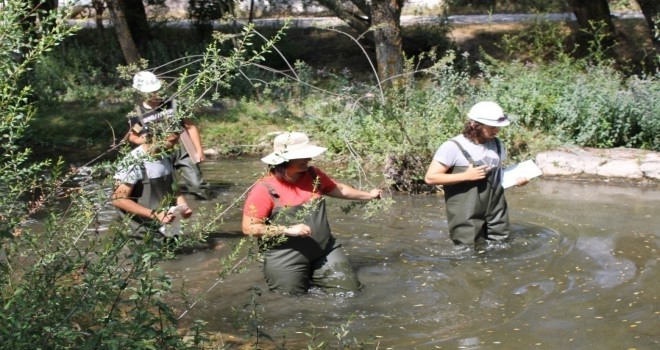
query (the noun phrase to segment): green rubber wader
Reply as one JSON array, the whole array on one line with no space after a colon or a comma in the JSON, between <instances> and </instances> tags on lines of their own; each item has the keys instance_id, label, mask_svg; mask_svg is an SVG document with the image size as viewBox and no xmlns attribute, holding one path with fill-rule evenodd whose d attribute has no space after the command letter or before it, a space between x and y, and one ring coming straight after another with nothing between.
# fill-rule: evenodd
<instances>
[{"instance_id":1,"label":"green rubber wader","mask_svg":"<svg viewBox=\"0 0 660 350\"><path fill-rule=\"evenodd\" d=\"M273 188L269 184L262 182L269 190L275 202L275 206L267 223L287 226L303 222L311 227L312 233L311 237L287 236L285 242L265 248L265 259L263 265L263 271L270 290L293 295L305 294L311 287L318 287L331 294L361 290L361 285L346 256L343 251L342 246L332 236L327 218L325 201L322 197L302 205L293 207L283 207L279 205L278 197ZM262 240L262 247L269 245L266 240Z\"/></svg>"},{"instance_id":2,"label":"green rubber wader","mask_svg":"<svg viewBox=\"0 0 660 350\"><path fill-rule=\"evenodd\" d=\"M173 153L172 157L175 169L180 175L187 187L187 192L194 194L205 199L210 197L208 188L208 184L204 183L202 171L199 164L194 162L181 143L177 150Z\"/></svg>"},{"instance_id":3,"label":"green rubber wader","mask_svg":"<svg viewBox=\"0 0 660 350\"><path fill-rule=\"evenodd\" d=\"M502 174L502 168L498 167L490 171L486 178L478 181L467 181L456 184L443 186L451 241L457 244L476 244L484 240L502 240L507 238L510 234L508 208L501 182ZM467 167L453 166L448 173L458 173L465 172ZM470 163L474 166L478 166L466 152L459 146ZM498 154L499 152L499 140L498 142Z\"/></svg>"},{"instance_id":4,"label":"green rubber wader","mask_svg":"<svg viewBox=\"0 0 660 350\"><path fill-rule=\"evenodd\" d=\"M142 170L142 180L135 184L132 191L130 199L151 210L166 209L176 204L174 196L168 206L162 207L162 201L168 196L172 196L173 192L174 180L173 174L159 178L149 179L146 170L143 165ZM158 238L163 237L159 230L161 226L160 221L146 218L136 215L130 214L118 209L121 218L131 215L131 237L138 239L143 239L146 234L149 233Z\"/></svg>"},{"instance_id":5,"label":"green rubber wader","mask_svg":"<svg viewBox=\"0 0 660 350\"><path fill-rule=\"evenodd\" d=\"M210 191L207 183L204 182L202 172L199 164L193 162L182 142L179 140L179 147L173 152L171 156L175 169L180 175L187 188L187 192L191 193L200 198L207 199L210 197ZM139 122L143 126L150 123L156 122L165 118L174 118L176 115L177 105L175 100L163 102L163 105L151 110L147 109L140 103L137 108L137 116L129 120L130 127ZM184 128L182 120L179 127Z\"/></svg>"}]
</instances>

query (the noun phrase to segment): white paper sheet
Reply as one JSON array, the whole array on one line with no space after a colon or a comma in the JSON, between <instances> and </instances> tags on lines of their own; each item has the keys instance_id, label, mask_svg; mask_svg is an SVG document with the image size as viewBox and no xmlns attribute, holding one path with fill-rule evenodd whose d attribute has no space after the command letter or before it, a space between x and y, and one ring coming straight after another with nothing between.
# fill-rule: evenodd
<instances>
[{"instance_id":1,"label":"white paper sheet","mask_svg":"<svg viewBox=\"0 0 660 350\"><path fill-rule=\"evenodd\" d=\"M502 184L505 189L514 186L517 182L517 178L526 178L530 180L535 177L542 175L541 169L531 160L527 160L518 164L508 167L504 169L503 180Z\"/></svg>"},{"instance_id":2,"label":"white paper sheet","mask_svg":"<svg viewBox=\"0 0 660 350\"><path fill-rule=\"evenodd\" d=\"M182 214L188 209L188 205L179 205L177 206L173 206L169 208L168 213L174 215L174 220L168 224L165 224L160 227L160 231L163 235L167 237L171 237L176 236L181 234L181 224Z\"/></svg>"}]
</instances>

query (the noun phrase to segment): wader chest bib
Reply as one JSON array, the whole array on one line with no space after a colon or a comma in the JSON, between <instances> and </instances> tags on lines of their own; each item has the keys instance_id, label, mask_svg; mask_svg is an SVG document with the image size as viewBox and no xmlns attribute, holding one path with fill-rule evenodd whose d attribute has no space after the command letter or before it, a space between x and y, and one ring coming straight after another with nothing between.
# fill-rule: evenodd
<instances>
[{"instance_id":1,"label":"wader chest bib","mask_svg":"<svg viewBox=\"0 0 660 350\"><path fill-rule=\"evenodd\" d=\"M133 187L130 199L147 208L154 210L161 209L162 200L168 196L172 196L172 191L174 183L173 172L165 176L157 178L149 178L145 167L141 165L142 176L142 180L137 182ZM159 220L149 219L136 215L129 214L119 209L120 215L123 219L126 215L131 215L131 222L132 236L136 238L140 238L144 237L145 233L150 232L154 234L160 235L159 228L162 226ZM173 197L170 206L175 204L175 200ZM165 206L163 209L169 208L169 206Z\"/></svg>"},{"instance_id":2,"label":"wader chest bib","mask_svg":"<svg viewBox=\"0 0 660 350\"><path fill-rule=\"evenodd\" d=\"M176 170L180 172L181 177L185 180L188 192L204 197L209 197L202 189L203 185L203 176L199 165L194 162L183 143L179 140L179 147L172 153L171 157ZM130 122L132 124L139 122L143 126L160 120L166 118L175 118L177 105L175 100L170 101L166 101L163 105L151 110L147 109L141 103L138 107L137 117L133 117ZM183 121L179 121L183 133L187 133Z\"/></svg>"},{"instance_id":3,"label":"wader chest bib","mask_svg":"<svg viewBox=\"0 0 660 350\"><path fill-rule=\"evenodd\" d=\"M484 179L477 181L467 181L455 184L443 186L449 226L450 237L454 243L473 244L484 239L493 240L500 240L509 236L509 225L508 210L501 181L502 177L500 166L490 171ZM485 164L477 164L457 141L451 140L456 143L464 156L472 166L479 166ZM454 166L447 171L452 174L466 172L467 166ZM496 138L497 154L501 157L500 141Z\"/></svg>"},{"instance_id":4,"label":"wader chest bib","mask_svg":"<svg viewBox=\"0 0 660 350\"><path fill-rule=\"evenodd\" d=\"M279 200L279 196L271 185L265 181L260 183L268 189L275 204L270 216L265 222L269 225L280 225L287 226L303 222L311 228L312 233L310 237L287 236L285 242L266 248L263 266L263 271L270 289L294 295L304 293L313 285L321 288L330 293L336 292L355 291L359 290L361 286L339 244L332 235L327 218L325 201L323 197L317 198L297 206L282 206ZM312 178L317 178L314 170L309 167L309 172Z\"/></svg>"},{"instance_id":5,"label":"wader chest bib","mask_svg":"<svg viewBox=\"0 0 660 350\"><path fill-rule=\"evenodd\" d=\"M309 202L296 206L281 206L279 200L279 196L271 185L265 182L260 183L267 188L275 204L270 216L267 220L267 224L288 226L294 223L298 223L303 222L310 227L313 234L309 237L288 236L286 241L268 249L266 254L274 264L278 260L296 260L308 262L313 261L328 254L333 247L334 239L331 234L330 227L327 219L325 199L321 197L317 199L313 199ZM310 168L310 172L313 178L317 176Z\"/></svg>"}]
</instances>

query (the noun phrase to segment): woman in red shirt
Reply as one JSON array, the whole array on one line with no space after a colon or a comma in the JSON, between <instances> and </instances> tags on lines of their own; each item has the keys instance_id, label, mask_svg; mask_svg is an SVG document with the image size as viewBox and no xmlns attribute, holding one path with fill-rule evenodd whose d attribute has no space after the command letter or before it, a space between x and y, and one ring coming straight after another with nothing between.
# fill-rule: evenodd
<instances>
[{"instance_id":1,"label":"woman in red shirt","mask_svg":"<svg viewBox=\"0 0 660 350\"><path fill-rule=\"evenodd\" d=\"M323 153L326 149L311 144L305 134L299 132L283 133L275 138L273 152L261 160L269 166L269 173L257 182L248 195L243 212L242 229L245 235L260 237L260 244L265 256L263 267L264 274L270 289L293 295L306 293L312 286L319 287L330 293L353 291L359 290L361 286L344 253L341 245L332 235L327 219L324 196L355 200L365 200L380 199L381 191L377 189L366 192L335 181L319 169L309 165L311 159Z\"/></svg>"}]
</instances>

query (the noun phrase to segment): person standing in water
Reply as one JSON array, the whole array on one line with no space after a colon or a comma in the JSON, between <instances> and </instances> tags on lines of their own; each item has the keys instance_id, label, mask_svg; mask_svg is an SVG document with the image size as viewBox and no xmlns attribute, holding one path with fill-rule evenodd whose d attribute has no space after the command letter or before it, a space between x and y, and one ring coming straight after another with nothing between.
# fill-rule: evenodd
<instances>
[{"instance_id":1,"label":"person standing in water","mask_svg":"<svg viewBox=\"0 0 660 350\"><path fill-rule=\"evenodd\" d=\"M184 128L181 133L179 146L172 154L175 168L181 176L186 185L187 191L199 199L208 199L210 195L209 185L204 182L202 173L199 164L205 160L200 132L197 126L189 118L182 118L181 123ZM166 115L170 117L175 117L176 111L176 101L172 99L164 100L158 93L162 86L161 82L153 73L146 71L136 73L133 79L133 88L147 97L128 115L130 127L144 121L148 121L161 115ZM138 145L143 141L133 133L129 133L128 140L132 143Z\"/></svg>"},{"instance_id":2,"label":"person standing in water","mask_svg":"<svg viewBox=\"0 0 660 350\"><path fill-rule=\"evenodd\" d=\"M162 115L161 118L152 119L146 122L135 124L129 132L141 139L138 146L132 150L120 164L114 176L116 183L115 188L111 197L111 203L120 211L120 217L130 216L132 231L129 235L137 239L144 239L148 237L160 242L165 242L169 239L176 239L176 233L166 234L168 227L175 219L175 214L168 209L175 207L180 208L182 218L189 218L193 212L188 206L185 197L176 191L172 160L168 152L178 143L181 127L178 122Z\"/></svg>"},{"instance_id":3,"label":"person standing in water","mask_svg":"<svg viewBox=\"0 0 660 350\"><path fill-rule=\"evenodd\" d=\"M291 132L278 135L274 141L273 152L260 160L268 165L268 173L253 186L246 200L243 211L242 230L244 234L258 237L264 254L263 271L270 290L295 295L306 293L311 286L319 287L329 293L359 291L361 285L349 263L340 243L332 235L327 217L324 196L355 200L372 200L381 198L381 190L377 189L365 192L335 181L318 168L310 166L311 159L323 153L327 149L313 145L305 134L298 132Z\"/></svg>"},{"instance_id":4,"label":"person standing in water","mask_svg":"<svg viewBox=\"0 0 660 350\"><path fill-rule=\"evenodd\" d=\"M506 150L503 144L497 137L500 128L510 124L509 118L496 102L484 101L476 104L470 109L463 133L443 143L436 152L426 172L425 182L430 185L443 185L450 237L455 244L475 245L487 240L500 241L509 237L510 229L508 208L502 184L503 172L502 164L506 157ZM529 180L522 178L517 181L517 186L525 185Z\"/></svg>"}]
</instances>

